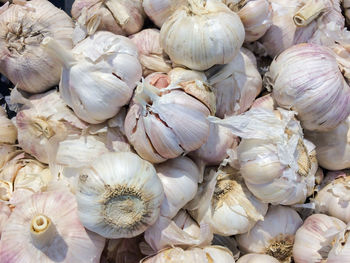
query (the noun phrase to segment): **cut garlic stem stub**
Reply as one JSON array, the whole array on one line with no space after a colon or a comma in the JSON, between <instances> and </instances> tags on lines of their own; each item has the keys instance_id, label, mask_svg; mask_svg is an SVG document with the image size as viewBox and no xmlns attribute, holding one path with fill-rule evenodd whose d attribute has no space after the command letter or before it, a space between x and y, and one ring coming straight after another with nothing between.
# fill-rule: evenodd
<instances>
[{"instance_id":1,"label":"cut garlic stem stub","mask_svg":"<svg viewBox=\"0 0 350 263\"><path fill-rule=\"evenodd\" d=\"M310 0L305 2L307 3L300 9L299 9L293 17L293 20L296 26L301 27L307 26L309 24L329 8L329 5L326 4L326 0Z\"/></svg>"},{"instance_id":2,"label":"cut garlic stem stub","mask_svg":"<svg viewBox=\"0 0 350 263\"><path fill-rule=\"evenodd\" d=\"M32 240L34 245L39 249L41 249L46 246L50 246L54 239L56 234L56 230L53 224L49 218L47 216L39 214L34 217L31 222L30 228Z\"/></svg>"},{"instance_id":3,"label":"cut garlic stem stub","mask_svg":"<svg viewBox=\"0 0 350 263\"><path fill-rule=\"evenodd\" d=\"M55 54L56 58L59 59L63 66L65 66L67 68L71 67L76 61L71 51L69 51L66 49L51 37L45 37L42 42L42 44L43 46L48 48L47 50L53 54Z\"/></svg>"}]
</instances>

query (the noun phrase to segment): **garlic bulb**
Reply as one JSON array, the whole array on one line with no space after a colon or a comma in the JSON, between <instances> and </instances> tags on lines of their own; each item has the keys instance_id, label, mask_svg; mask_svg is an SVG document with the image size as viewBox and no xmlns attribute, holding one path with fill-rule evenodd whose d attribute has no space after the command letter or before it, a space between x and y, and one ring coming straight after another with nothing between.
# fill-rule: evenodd
<instances>
[{"instance_id":1,"label":"garlic bulb","mask_svg":"<svg viewBox=\"0 0 350 263\"><path fill-rule=\"evenodd\" d=\"M191 214L196 220L198 222L206 222L210 224L215 234L226 236L234 235L248 232L255 224L258 220L263 220L268 208L268 205L263 203L254 197L249 191L245 185L241 176L230 167L219 168L219 170L214 174L209 172L209 177L205 179L208 181L200 186L199 195L198 199L193 201L188 208ZM195 209L192 208L194 205Z\"/></svg>"},{"instance_id":2,"label":"garlic bulb","mask_svg":"<svg viewBox=\"0 0 350 263\"><path fill-rule=\"evenodd\" d=\"M187 0L188 4L178 8L173 14L162 26L160 34L161 44L165 51L169 56L172 62L197 70L205 70L216 64L225 64L230 62L238 52L243 43L245 34L243 26L237 14L233 12L226 6L218 1Z\"/></svg>"},{"instance_id":3,"label":"garlic bulb","mask_svg":"<svg viewBox=\"0 0 350 263\"><path fill-rule=\"evenodd\" d=\"M0 108L0 143L4 143L13 144L16 142L17 138L17 130L12 121L7 118L7 115L5 110L1 107Z\"/></svg>"},{"instance_id":4,"label":"garlic bulb","mask_svg":"<svg viewBox=\"0 0 350 263\"><path fill-rule=\"evenodd\" d=\"M166 88L170 83L168 76L157 73L148 76L143 82L139 84L135 92L134 99L134 104L130 107L125 120L125 130L127 138L141 157L153 163L159 163L171 158L175 158L185 152L193 151L199 148L208 139L209 133L209 122L206 117L215 110L215 100L213 94L208 86L201 81L197 80L183 82L178 85L173 85L168 89Z\"/></svg>"},{"instance_id":5,"label":"garlic bulb","mask_svg":"<svg viewBox=\"0 0 350 263\"><path fill-rule=\"evenodd\" d=\"M295 233L302 224L302 220L298 214L292 208L281 206L271 206L268 211L263 221L259 221L249 232L241 235L238 235L236 239L240 249L245 252L252 253L267 254L277 259L281 262L289 262L292 255L293 246Z\"/></svg>"},{"instance_id":6,"label":"garlic bulb","mask_svg":"<svg viewBox=\"0 0 350 263\"><path fill-rule=\"evenodd\" d=\"M179 247L175 247L164 250L153 256L148 257L139 262L141 263L186 263L190 262L213 263L235 263L235 261L232 254L227 248L219 246L207 246L203 248L192 248L185 250Z\"/></svg>"},{"instance_id":7,"label":"garlic bulb","mask_svg":"<svg viewBox=\"0 0 350 263\"><path fill-rule=\"evenodd\" d=\"M68 49L72 49L72 44L73 23L70 17L62 10L57 8L47 0L33 0L31 1L15 1L1 10L0 15L0 72L13 82L18 88L31 93L37 93L42 92L57 84L60 78L60 66L56 57L46 51L40 44L45 37L52 37L63 46Z\"/></svg>"},{"instance_id":8,"label":"garlic bulb","mask_svg":"<svg viewBox=\"0 0 350 263\"><path fill-rule=\"evenodd\" d=\"M329 48L313 44L298 44L286 50L277 57L272 63L268 73L266 73L266 79L272 89L273 96L278 106L289 109L295 110L298 114L298 118L305 129L310 130L325 131L334 128L347 118L350 113L350 108L348 104L350 100L350 88L347 83L342 74L343 66L337 62L336 56Z\"/></svg>"},{"instance_id":9,"label":"garlic bulb","mask_svg":"<svg viewBox=\"0 0 350 263\"><path fill-rule=\"evenodd\" d=\"M98 262L104 246L105 239L95 234L86 231L79 221L77 214L77 205L74 195L67 191L56 191L52 192L38 193L33 195L23 203L14 209L6 223L6 226L1 236L0 247L0 257L2 261L10 263L13 262L20 263L28 262L29 259L34 262Z\"/></svg>"},{"instance_id":10,"label":"garlic bulb","mask_svg":"<svg viewBox=\"0 0 350 263\"><path fill-rule=\"evenodd\" d=\"M60 85L60 91L63 99L74 111L78 117L87 122L95 124L100 123L114 116L118 113L122 106L128 104L136 84L140 79L142 75L142 71L141 66L138 60L138 54L136 46L126 37L115 35L109 32L101 31L79 43L73 50L73 53L64 49L56 42L49 38L45 39L44 43L51 52L56 52L63 65L62 75Z\"/></svg>"},{"instance_id":11,"label":"garlic bulb","mask_svg":"<svg viewBox=\"0 0 350 263\"><path fill-rule=\"evenodd\" d=\"M237 262L238 263L279 263L279 261L275 258L268 255L261 254L257 254L252 253L248 254L247 254L240 258L239 259Z\"/></svg>"},{"instance_id":12,"label":"garlic bulb","mask_svg":"<svg viewBox=\"0 0 350 263\"><path fill-rule=\"evenodd\" d=\"M299 122L294 118L295 112L279 109L275 112L262 108L254 108L244 114L227 118L223 120L218 119L214 119L213 122L220 124L231 129L235 135L243 137L237 149L237 156L240 167L240 172L248 188L257 198L266 203L290 205L304 202L307 196L312 194L315 182L315 174L317 170L317 162L315 156L314 145L303 138L302 129Z\"/></svg>"},{"instance_id":13,"label":"garlic bulb","mask_svg":"<svg viewBox=\"0 0 350 263\"><path fill-rule=\"evenodd\" d=\"M144 22L144 14L141 0L134 0L130 1L126 0L108 0L104 1L100 0L75 0L72 6L71 13L73 18L85 28L87 35L91 35L95 33L95 31L109 31L119 35L129 35L140 31Z\"/></svg>"},{"instance_id":14,"label":"garlic bulb","mask_svg":"<svg viewBox=\"0 0 350 263\"><path fill-rule=\"evenodd\" d=\"M256 60L252 52L242 47L239 52L229 64L214 66L206 72L209 82L209 84L213 86L213 91L216 97L216 103L217 107L216 112L216 116L223 118L226 116L236 115L244 112L249 109L255 99L262 89L262 80L257 68Z\"/></svg>"},{"instance_id":15,"label":"garlic bulb","mask_svg":"<svg viewBox=\"0 0 350 263\"><path fill-rule=\"evenodd\" d=\"M149 162L143 160L135 154L127 152L119 152L117 153L107 153L101 156L88 167L84 168L80 173L77 196L79 217L84 226L88 229L108 238L127 238L139 235L147 229L150 225L154 224L158 217L161 203L163 199L163 188L154 168Z\"/></svg>"},{"instance_id":16,"label":"garlic bulb","mask_svg":"<svg viewBox=\"0 0 350 263\"><path fill-rule=\"evenodd\" d=\"M156 222L145 231L144 237L146 241L151 247L155 251L159 251L164 248L178 246L185 248L196 246L210 245L211 240L213 239L213 235L209 225L204 223L199 225L192 219L188 213L181 209L178 214L171 220L168 218L160 216Z\"/></svg>"},{"instance_id":17,"label":"garlic bulb","mask_svg":"<svg viewBox=\"0 0 350 263\"><path fill-rule=\"evenodd\" d=\"M0 203L0 239L1 241L1 237L2 231L6 228L6 224L9 217L11 213L11 211L9 207L5 204L1 202Z\"/></svg>"},{"instance_id":18,"label":"garlic bulb","mask_svg":"<svg viewBox=\"0 0 350 263\"><path fill-rule=\"evenodd\" d=\"M163 51L162 47L160 45L160 33L158 29L145 29L135 34L130 36L129 37L137 47L139 52L139 59L143 69L143 76L146 76L154 72L162 72L167 73L172 69L171 65L171 61L166 56Z\"/></svg>"},{"instance_id":19,"label":"garlic bulb","mask_svg":"<svg viewBox=\"0 0 350 263\"><path fill-rule=\"evenodd\" d=\"M334 244L334 240L336 235L340 233L346 226L342 221L336 218L321 214L315 214L310 216L305 220L303 224L297 231L295 235L295 239L293 249L293 258L296 263L305 263L328 262L327 259L329 251L331 250Z\"/></svg>"},{"instance_id":20,"label":"garlic bulb","mask_svg":"<svg viewBox=\"0 0 350 263\"><path fill-rule=\"evenodd\" d=\"M250 0L237 12L244 26L245 30L245 41L250 42L255 41L262 37L270 27L272 24L272 8L270 2L267 0Z\"/></svg>"},{"instance_id":21,"label":"garlic bulb","mask_svg":"<svg viewBox=\"0 0 350 263\"><path fill-rule=\"evenodd\" d=\"M22 98L25 104L16 115L16 121L18 132L18 141L21 148L35 157L41 162L48 163L51 155L51 151L54 150L55 144L65 139L70 134L80 134L82 130L86 128L86 124L76 117L74 113L67 107L57 91L49 91L45 93L32 96L27 99ZM12 101L16 101L17 98L12 95Z\"/></svg>"}]
</instances>

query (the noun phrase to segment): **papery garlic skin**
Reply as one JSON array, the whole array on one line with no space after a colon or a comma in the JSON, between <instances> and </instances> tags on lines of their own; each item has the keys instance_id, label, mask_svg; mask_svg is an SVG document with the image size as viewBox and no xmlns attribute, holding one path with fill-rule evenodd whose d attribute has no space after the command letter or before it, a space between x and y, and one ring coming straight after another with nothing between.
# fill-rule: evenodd
<instances>
[{"instance_id":1,"label":"papery garlic skin","mask_svg":"<svg viewBox=\"0 0 350 263\"><path fill-rule=\"evenodd\" d=\"M158 217L161 203L163 199L163 188L154 168L149 162L143 160L135 154L127 152L121 152L117 153L107 153L101 156L88 167L84 168L80 173L77 195L78 209L79 217L84 226L88 229L108 238L127 238L137 236L146 230L150 225L154 224Z\"/></svg>"},{"instance_id":2,"label":"papery garlic skin","mask_svg":"<svg viewBox=\"0 0 350 263\"><path fill-rule=\"evenodd\" d=\"M239 263L279 263L279 261L275 258L271 256L262 254L257 254L251 253L243 256L236 262Z\"/></svg>"},{"instance_id":3,"label":"papery garlic skin","mask_svg":"<svg viewBox=\"0 0 350 263\"><path fill-rule=\"evenodd\" d=\"M74 195L67 191L56 191L52 192L38 193L33 195L23 203L15 208L6 223L6 227L2 234L0 244L0 257L2 261L10 263L13 262L20 263L28 262L28 259L38 262L99 262L100 256L104 247L105 239L93 233L87 232L79 221L77 214L77 204Z\"/></svg>"},{"instance_id":4,"label":"papery garlic skin","mask_svg":"<svg viewBox=\"0 0 350 263\"><path fill-rule=\"evenodd\" d=\"M68 49L71 49L73 45L72 41L73 23L70 17L62 10L57 8L47 0L32 0L12 3L6 8L1 11L0 18L0 72L3 74L20 89L32 93L37 93L45 91L59 82L61 70L57 58L45 50L40 44L45 37L52 37L63 46Z\"/></svg>"},{"instance_id":5,"label":"papery garlic skin","mask_svg":"<svg viewBox=\"0 0 350 263\"><path fill-rule=\"evenodd\" d=\"M333 240L332 244L333 244L332 248L328 254L328 256L327 263L331 263L346 262L350 261L350 244L349 240L350 226L348 223L346 227L346 228L341 231Z\"/></svg>"},{"instance_id":6,"label":"papery garlic skin","mask_svg":"<svg viewBox=\"0 0 350 263\"><path fill-rule=\"evenodd\" d=\"M197 70L205 70L216 64L225 64L230 62L238 52L243 43L245 34L243 26L237 14L233 12L221 2L215 1L188 0L188 6L182 6L174 12L172 16L163 24L160 32L161 44L165 51L169 56L172 62Z\"/></svg>"},{"instance_id":7,"label":"papery garlic skin","mask_svg":"<svg viewBox=\"0 0 350 263\"><path fill-rule=\"evenodd\" d=\"M271 206L265 216L264 221L259 221L247 234L238 235L236 239L240 249L245 252L263 254L267 254L276 258L281 262L288 262L288 260L292 255L292 251L294 240L294 236L299 227L302 225L302 220L296 211L291 208L282 206Z\"/></svg>"},{"instance_id":8,"label":"papery garlic skin","mask_svg":"<svg viewBox=\"0 0 350 263\"><path fill-rule=\"evenodd\" d=\"M265 76L267 81L272 89L273 97L278 106L288 109L292 109L298 113L298 118L305 129L309 130L326 131L334 128L347 118L350 113L350 108L348 105L350 101L350 88L343 76L341 70L342 66L337 62L335 54L329 48L313 44L298 44L286 50L275 59L270 66L269 71Z\"/></svg>"},{"instance_id":9,"label":"papery garlic skin","mask_svg":"<svg viewBox=\"0 0 350 263\"><path fill-rule=\"evenodd\" d=\"M313 263L327 261L328 254L332 247L334 243L334 239L336 235L342 231L347 226L342 221L334 217L332 217L322 214L315 214L310 216L305 220L303 224L297 231L295 235L295 239L293 249L293 258L296 263Z\"/></svg>"},{"instance_id":10,"label":"papery garlic skin","mask_svg":"<svg viewBox=\"0 0 350 263\"><path fill-rule=\"evenodd\" d=\"M0 143L4 143L13 144L16 142L17 138L17 130L15 126L11 120L7 118L7 115L5 110L1 107L0 108Z\"/></svg>"},{"instance_id":11,"label":"papery garlic skin","mask_svg":"<svg viewBox=\"0 0 350 263\"><path fill-rule=\"evenodd\" d=\"M1 235L2 231L6 228L6 224L11 213L11 211L9 207L4 203L0 202L0 241L1 239Z\"/></svg>"},{"instance_id":12,"label":"papery garlic skin","mask_svg":"<svg viewBox=\"0 0 350 263\"><path fill-rule=\"evenodd\" d=\"M271 93L268 94L263 96L256 99L252 105L251 108L264 108L273 111L275 108L274 101L271 95Z\"/></svg>"}]
</instances>

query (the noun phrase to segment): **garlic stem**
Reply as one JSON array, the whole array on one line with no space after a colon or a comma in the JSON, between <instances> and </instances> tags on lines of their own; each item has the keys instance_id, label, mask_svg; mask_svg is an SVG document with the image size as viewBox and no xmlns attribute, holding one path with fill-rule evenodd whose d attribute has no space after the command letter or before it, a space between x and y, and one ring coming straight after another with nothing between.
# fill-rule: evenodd
<instances>
[{"instance_id":1,"label":"garlic stem","mask_svg":"<svg viewBox=\"0 0 350 263\"><path fill-rule=\"evenodd\" d=\"M34 217L31 222L30 230L31 236L33 243L36 247L40 249L46 246L49 246L53 240L56 234L56 229L51 220L47 216L39 214Z\"/></svg>"},{"instance_id":2,"label":"garlic stem","mask_svg":"<svg viewBox=\"0 0 350 263\"><path fill-rule=\"evenodd\" d=\"M293 17L294 22L296 26L301 27L307 26L309 24L328 8L327 7L324 0L319 1L315 0L311 0L298 11Z\"/></svg>"},{"instance_id":3,"label":"garlic stem","mask_svg":"<svg viewBox=\"0 0 350 263\"><path fill-rule=\"evenodd\" d=\"M108 9L111 13L114 18L123 29L126 24L127 24L130 19L130 16L126 7L121 3L120 3L117 1L106 0L104 3Z\"/></svg>"},{"instance_id":4,"label":"garlic stem","mask_svg":"<svg viewBox=\"0 0 350 263\"><path fill-rule=\"evenodd\" d=\"M42 42L42 45L47 48L47 50L56 55L57 59L59 59L63 66L67 68L70 68L76 61L74 58L72 53L66 49L64 47L51 37L45 37Z\"/></svg>"},{"instance_id":5,"label":"garlic stem","mask_svg":"<svg viewBox=\"0 0 350 263\"><path fill-rule=\"evenodd\" d=\"M33 129L34 129L36 134L39 136L43 134L47 139L51 138L55 133L54 131L47 121L44 120L36 117L34 117L33 120Z\"/></svg>"},{"instance_id":6,"label":"garlic stem","mask_svg":"<svg viewBox=\"0 0 350 263\"><path fill-rule=\"evenodd\" d=\"M91 35L95 33L99 26L101 22L102 18L100 14L96 14L90 18L87 24L87 31L88 35Z\"/></svg>"}]
</instances>

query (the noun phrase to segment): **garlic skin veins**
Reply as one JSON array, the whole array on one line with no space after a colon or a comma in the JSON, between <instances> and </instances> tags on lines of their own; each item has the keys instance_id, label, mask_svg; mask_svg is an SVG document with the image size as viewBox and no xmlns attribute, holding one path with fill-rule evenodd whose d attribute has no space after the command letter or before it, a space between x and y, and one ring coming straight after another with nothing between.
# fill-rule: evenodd
<instances>
[{"instance_id":1,"label":"garlic skin veins","mask_svg":"<svg viewBox=\"0 0 350 263\"><path fill-rule=\"evenodd\" d=\"M291 258L294 240L294 236L299 227L302 225L302 220L296 211L292 208L281 206L271 206L268 211L263 221L260 221L247 233L237 236L236 240L241 251L251 253L267 254L277 259L281 262L287 262Z\"/></svg>"},{"instance_id":2,"label":"garlic skin veins","mask_svg":"<svg viewBox=\"0 0 350 263\"><path fill-rule=\"evenodd\" d=\"M7 114L4 108L0 107L0 143L13 144L16 142L17 138L17 129L11 120L7 118Z\"/></svg>"},{"instance_id":3,"label":"garlic skin veins","mask_svg":"<svg viewBox=\"0 0 350 263\"><path fill-rule=\"evenodd\" d=\"M2 234L0 244L0 258L5 262L11 263L12 262L20 263L28 262L29 257L32 261L40 262L98 262L104 246L105 239L93 233L87 231L79 221L77 214L77 204L74 195L67 191L62 190L35 194L14 209L6 223L6 227Z\"/></svg>"},{"instance_id":4,"label":"garlic skin veins","mask_svg":"<svg viewBox=\"0 0 350 263\"><path fill-rule=\"evenodd\" d=\"M86 228L99 234L107 238L128 238L136 236L145 231L150 225L154 224L159 215L160 207L163 197L163 188L161 183L152 164L142 159L135 154L128 152L120 152L116 153L107 153L101 156L88 167L81 170L79 177L78 190L76 195L78 204L78 212L80 220Z\"/></svg>"},{"instance_id":5,"label":"garlic skin veins","mask_svg":"<svg viewBox=\"0 0 350 263\"><path fill-rule=\"evenodd\" d=\"M262 254L257 254L251 253L243 256L236 262L239 263L279 263L279 261L275 258L271 256Z\"/></svg>"},{"instance_id":6,"label":"garlic skin veins","mask_svg":"<svg viewBox=\"0 0 350 263\"><path fill-rule=\"evenodd\" d=\"M40 45L45 37L52 37L63 46L70 50L73 46L72 40L73 26L72 19L62 10L57 8L47 0L34 0L30 1L16 1L8 5L3 5L0 17L0 72L8 78L19 89L32 93L37 93L45 91L59 82L60 76L60 66L56 57L49 53L43 48Z\"/></svg>"},{"instance_id":7,"label":"garlic skin veins","mask_svg":"<svg viewBox=\"0 0 350 263\"><path fill-rule=\"evenodd\" d=\"M188 4L178 8L166 22L162 25L160 34L161 44L165 51L169 56L172 62L182 65L195 70L205 70L216 64L225 64L230 62L238 52L243 43L245 34L243 25L239 18L239 16L222 3L218 1L187 0Z\"/></svg>"},{"instance_id":8,"label":"garlic skin veins","mask_svg":"<svg viewBox=\"0 0 350 263\"><path fill-rule=\"evenodd\" d=\"M340 220L334 217L329 216L322 214L313 214L306 219L301 227L297 231L295 235L295 239L293 249L293 258L296 263L313 263L327 261L328 253L333 247L336 235L340 233L346 226L346 224Z\"/></svg>"}]
</instances>

